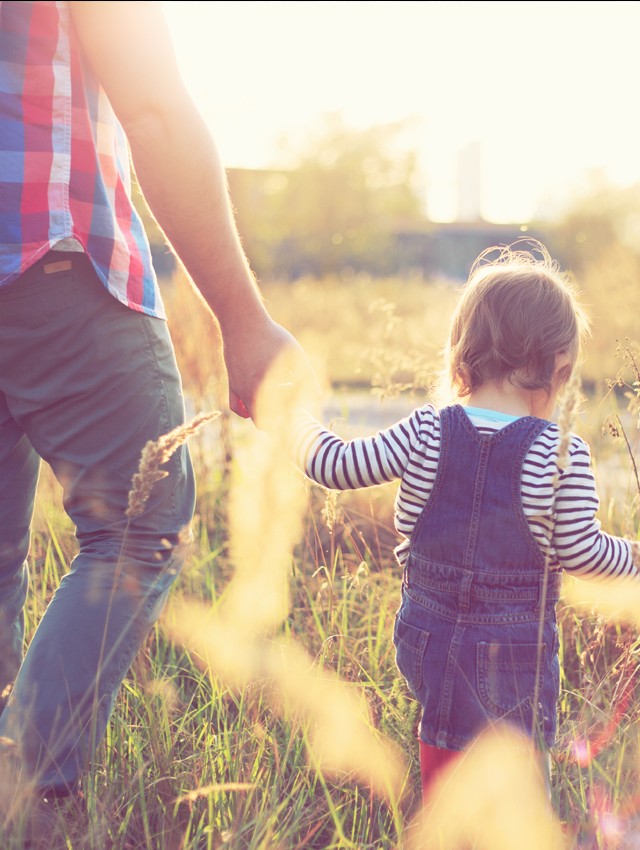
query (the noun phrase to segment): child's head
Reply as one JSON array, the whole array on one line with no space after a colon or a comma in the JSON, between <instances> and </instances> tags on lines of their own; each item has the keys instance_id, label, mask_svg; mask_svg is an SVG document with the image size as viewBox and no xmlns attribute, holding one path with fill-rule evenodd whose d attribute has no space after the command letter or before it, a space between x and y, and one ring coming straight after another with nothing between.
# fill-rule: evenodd
<instances>
[{"instance_id":1,"label":"child's head","mask_svg":"<svg viewBox=\"0 0 640 850\"><path fill-rule=\"evenodd\" d=\"M528 249L513 246L488 249L478 257L463 288L452 319L446 355L451 386L459 397L467 396L489 381L499 386L507 381L524 390L542 390L551 398L568 381L578 360L582 343L589 330L588 320L567 277L550 257L545 247L535 240L528 240Z\"/></svg>"}]
</instances>

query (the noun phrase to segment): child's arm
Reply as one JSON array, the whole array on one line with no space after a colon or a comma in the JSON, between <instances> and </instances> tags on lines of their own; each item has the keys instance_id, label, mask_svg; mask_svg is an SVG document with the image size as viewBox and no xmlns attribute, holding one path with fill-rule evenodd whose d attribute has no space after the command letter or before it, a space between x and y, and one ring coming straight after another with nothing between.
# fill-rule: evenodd
<instances>
[{"instance_id":1,"label":"child's arm","mask_svg":"<svg viewBox=\"0 0 640 850\"><path fill-rule=\"evenodd\" d=\"M347 441L325 428L308 414L301 413L295 426L294 459L309 478L326 488L339 490L363 488L388 482L402 477L414 449L422 441L425 425L433 421L432 408L428 405L414 411L411 415L372 436Z\"/></svg>"},{"instance_id":2,"label":"child's arm","mask_svg":"<svg viewBox=\"0 0 640 850\"><path fill-rule=\"evenodd\" d=\"M561 473L555 500L556 516L553 543L559 561L566 570L580 578L612 578L631 577L640 578L640 573L634 563L632 541L608 534L601 530L601 523L596 519L599 503L588 444L574 436L566 468Z\"/></svg>"}]
</instances>

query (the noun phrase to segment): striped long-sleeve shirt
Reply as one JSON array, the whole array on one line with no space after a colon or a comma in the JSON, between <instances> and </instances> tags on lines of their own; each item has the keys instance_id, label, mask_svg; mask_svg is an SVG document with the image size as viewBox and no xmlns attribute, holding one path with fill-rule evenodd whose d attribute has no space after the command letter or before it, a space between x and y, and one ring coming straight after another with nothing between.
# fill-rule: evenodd
<instances>
[{"instance_id":1,"label":"striped long-sleeve shirt","mask_svg":"<svg viewBox=\"0 0 640 850\"><path fill-rule=\"evenodd\" d=\"M533 535L553 570L564 569L582 577L616 577L640 575L633 562L631 541L604 533L596 516L599 505L588 444L577 435L572 434L566 460L561 470L558 465L558 451L561 434L557 425L551 423L532 444L524 460L521 479L522 506ZM414 526L431 493L436 478L440 448L440 425L438 409L428 404L415 410L406 418L372 436L346 441L323 427L313 418L304 416L297 431L296 459L308 477L326 488L340 490L360 488L400 480L395 506L395 526L402 539L395 552L401 566L405 565ZM466 412L480 433L490 434L513 419L493 412L469 408Z\"/></svg>"}]
</instances>

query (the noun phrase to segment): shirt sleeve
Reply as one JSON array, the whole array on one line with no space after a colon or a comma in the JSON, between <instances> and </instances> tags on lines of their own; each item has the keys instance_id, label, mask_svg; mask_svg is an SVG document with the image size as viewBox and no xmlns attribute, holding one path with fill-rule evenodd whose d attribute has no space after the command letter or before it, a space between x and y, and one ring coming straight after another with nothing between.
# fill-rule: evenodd
<instances>
[{"instance_id":1,"label":"shirt sleeve","mask_svg":"<svg viewBox=\"0 0 640 850\"><path fill-rule=\"evenodd\" d=\"M307 413L300 412L294 430L295 436L293 446L294 460L309 478L324 487L338 490L357 489L390 482L401 478L406 469L413 451L420 441L425 408L420 408L404 419L371 436L349 440L345 440L323 426Z\"/></svg>"},{"instance_id":2,"label":"shirt sleeve","mask_svg":"<svg viewBox=\"0 0 640 850\"><path fill-rule=\"evenodd\" d=\"M619 537L613 536L602 531L600 522L596 517L599 506L589 447L583 440L574 436L571 445L567 465L561 472L555 499L555 520L553 543L556 554L562 567L575 576L583 578L616 578L627 577L640 578L640 574L634 563L632 541Z\"/></svg>"}]
</instances>

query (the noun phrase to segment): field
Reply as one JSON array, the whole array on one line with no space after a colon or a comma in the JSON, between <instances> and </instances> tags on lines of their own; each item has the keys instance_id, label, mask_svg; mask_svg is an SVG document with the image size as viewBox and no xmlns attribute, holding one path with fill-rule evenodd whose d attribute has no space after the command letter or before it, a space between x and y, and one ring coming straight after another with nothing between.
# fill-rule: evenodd
<instances>
[{"instance_id":1,"label":"field","mask_svg":"<svg viewBox=\"0 0 640 850\"><path fill-rule=\"evenodd\" d=\"M194 544L162 617L122 688L109 731L85 782L86 811L62 806L58 821L42 846L72 850L339 850L373 848L467 848L538 850L640 847L640 824L635 825L640 798L636 626L640 605L596 592L584 582L568 582L559 607L562 663L559 744L552 763L552 816L546 811L544 787L521 740L488 732L469 751L427 820L420 810L415 705L395 666L392 633L401 580L392 555L394 484L339 496L309 484L253 425L223 415L190 439L199 485ZM347 392L370 396L372 409L391 396L420 400L438 381L438 356L456 289L449 284L354 279L269 286L264 292L271 313L299 336L328 392L348 400ZM637 443L634 344L599 339L582 370L587 399L573 427L592 444L601 494L601 519L606 531L637 537L639 487L633 459ZM224 386L216 328L204 318L187 286L178 276L166 293L174 338L192 412L224 409ZM29 635L75 551L74 533L61 509L58 485L44 469L39 494L32 552L32 590L26 614ZM6 836L1 847L12 850L23 846L19 835ZM626 386L610 387L620 373Z\"/></svg>"}]
</instances>

